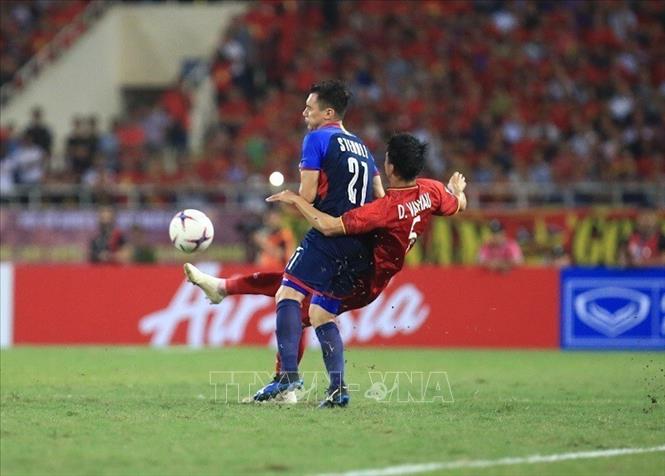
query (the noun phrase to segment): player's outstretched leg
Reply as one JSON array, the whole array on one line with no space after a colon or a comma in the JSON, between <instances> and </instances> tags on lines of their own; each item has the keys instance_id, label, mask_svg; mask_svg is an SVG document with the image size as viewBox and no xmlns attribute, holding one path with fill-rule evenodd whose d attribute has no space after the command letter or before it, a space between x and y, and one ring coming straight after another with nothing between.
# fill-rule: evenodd
<instances>
[{"instance_id":1,"label":"player's outstretched leg","mask_svg":"<svg viewBox=\"0 0 665 476\"><path fill-rule=\"evenodd\" d=\"M251 274L232 277L225 280L224 287L228 295L246 294L251 295L256 295L275 296L281 284L283 276L283 272L256 272Z\"/></svg>"},{"instance_id":2,"label":"player's outstretched leg","mask_svg":"<svg viewBox=\"0 0 665 476\"><path fill-rule=\"evenodd\" d=\"M205 273L204 273L190 263L186 263L183 268L186 277L188 281L202 289L206 296L212 304L218 304L226 297L226 293L223 288L223 280Z\"/></svg>"}]
</instances>

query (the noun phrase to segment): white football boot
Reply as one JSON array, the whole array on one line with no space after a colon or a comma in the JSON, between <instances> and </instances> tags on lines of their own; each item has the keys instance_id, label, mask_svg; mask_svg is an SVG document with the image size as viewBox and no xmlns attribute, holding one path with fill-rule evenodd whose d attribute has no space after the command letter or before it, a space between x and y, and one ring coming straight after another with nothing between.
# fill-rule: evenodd
<instances>
[{"instance_id":1,"label":"white football boot","mask_svg":"<svg viewBox=\"0 0 665 476\"><path fill-rule=\"evenodd\" d=\"M221 279L202 272L193 265L187 262L184 266L184 272L188 281L197 286L204 292L211 304L218 304L228 295L220 289L219 286L221 282Z\"/></svg>"},{"instance_id":2,"label":"white football boot","mask_svg":"<svg viewBox=\"0 0 665 476\"><path fill-rule=\"evenodd\" d=\"M280 394L275 397L273 401L278 404L289 405L297 404L298 400L297 395L295 390L290 390L292 391L287 391Z\"/></svg>"},{"instance_id":3,"label":"white football boot","mask_svg":"<svg viewBox=\"0 0 665 476\"><path fill-rule=\"evenodd\" d=\"M287 405L292 405L298 403L298 398L295 390L281 393L274 398L270 400L262 401L257 401L251 396L243 398L241 402L244 404L264 404Z\"/></svg>"}]
</instances>

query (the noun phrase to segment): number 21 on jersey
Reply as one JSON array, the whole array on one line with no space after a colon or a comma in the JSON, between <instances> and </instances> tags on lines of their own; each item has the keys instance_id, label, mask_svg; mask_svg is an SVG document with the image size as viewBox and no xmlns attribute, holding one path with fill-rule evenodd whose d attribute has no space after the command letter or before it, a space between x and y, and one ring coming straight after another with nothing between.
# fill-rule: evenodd
<instances>
[{"instance_id":1,"label":"number 21 on jersey","mask_svg":"<svg viewBox=\"0 0 665 476\"><path fill-rule=\"evenodd\" d=\"M361 206L365 204L368 179L368 167L366 163L361 161L354 157L348 157L348 169L352 176L348 185L348 197L350 202L356 205L360 205ZM357 202L358 195L356 187L359 177L360 169L361 165L363 169L361 194L360 203Z\"/></svg>"}]
</instances>

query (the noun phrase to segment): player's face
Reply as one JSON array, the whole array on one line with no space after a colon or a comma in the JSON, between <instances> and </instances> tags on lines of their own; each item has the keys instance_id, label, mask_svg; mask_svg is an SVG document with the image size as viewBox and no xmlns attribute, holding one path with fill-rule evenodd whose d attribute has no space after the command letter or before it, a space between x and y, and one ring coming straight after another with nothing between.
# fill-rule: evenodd
<instances>
[{"instance_id":1,"label":"player's face","mask_svg":"<svg viewBox=\"0 0 665 476\"><path fill-rule=\"evenodd\" d=\"M302 113L308 130L313 130L317 129L327 121L331 120L334 115L334 111L330 108L321 109L318 100L318 96L316 93L312 93L307 97L305 108Z\"/></svg>"}]
</instances>

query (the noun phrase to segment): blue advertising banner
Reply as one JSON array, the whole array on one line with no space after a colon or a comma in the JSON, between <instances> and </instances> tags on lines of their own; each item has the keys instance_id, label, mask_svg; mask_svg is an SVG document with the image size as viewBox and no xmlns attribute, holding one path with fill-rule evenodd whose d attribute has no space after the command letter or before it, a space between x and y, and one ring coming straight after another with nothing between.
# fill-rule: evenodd
<instances>
[{"instance_id":1,"label":"blue advertising banner","mask_svg":"<svg viewBox=\"0 0 665 476\"><path fill-rule=\"evenodd\" d=\"M596 349L665 350L665 268L630 269L580 268L566 268L561 272L561 343L563 349Z\"/></svg>"}]
</instances>

